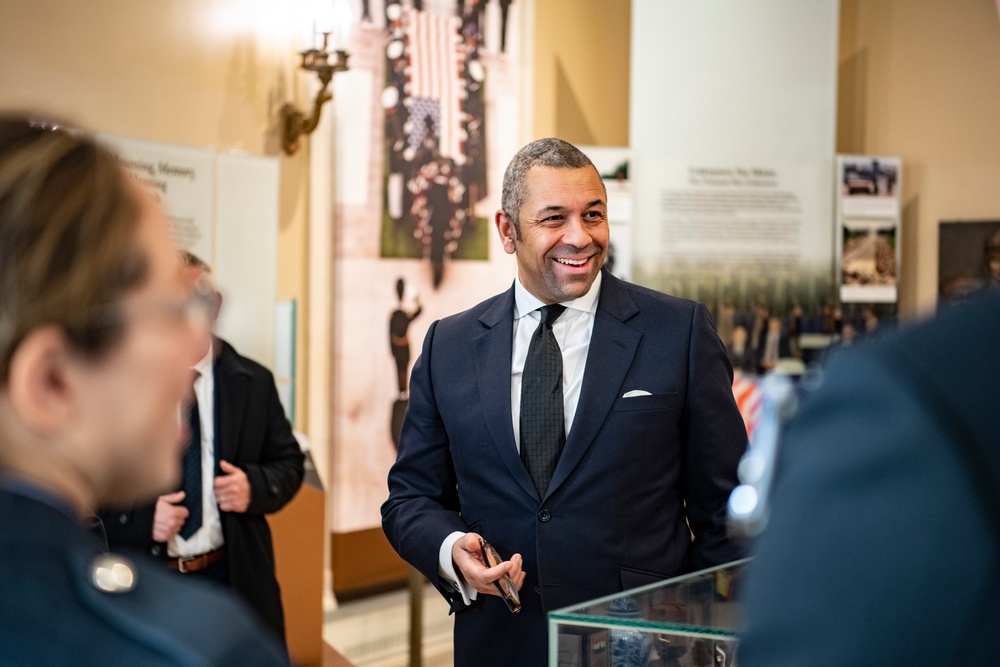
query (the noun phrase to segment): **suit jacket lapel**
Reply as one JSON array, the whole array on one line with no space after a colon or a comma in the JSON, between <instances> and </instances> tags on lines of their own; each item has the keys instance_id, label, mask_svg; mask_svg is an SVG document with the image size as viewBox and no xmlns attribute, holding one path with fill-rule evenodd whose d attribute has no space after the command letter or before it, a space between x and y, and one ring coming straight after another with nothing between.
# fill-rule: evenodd
<instances>
[{"instance_id":1,"label":"suit jacket lapel","mask_svg":"<svg viewBox=\"0 0 1000 667\"><path fill-rule=\"evenodd\" d=\"M595 319L578 406L571 429L546 494L550 495L563 483L580 462L605 422L635 356L642 334L624 323L639 310L619 280L605 270Z\"/></svg>"},{"instance_id":2,"label":"suit jacket lapel","mask_svg":"<svg viewBox=\"0 0 1000 667\"><path fill-rule=\"evenodd\" d=\"M511 475L526 492L537 498L537 492L517 451L511 417L511 398L510 394L514 296L513 287L505 293L480 317L480 321L487 329L473 340L475 347L475 368L483 413L491 439L498 453Z\"/></svg>"},{"instance_id":3,"label":"suit jacket lapel","mask_svg":"<svg viewBox=\"0 0 1000 667\"><path fill-rule=\"evenodd\" d=\"M215 454L217 475L219 471L218 461L224 459L233 464L237 453L240 436L239 428L242 423L247 390L246 373L234 351L223 341L216 339L216 344L222 346L215 368L214 390L215 394Z\"/></svg>"}]
</instances>

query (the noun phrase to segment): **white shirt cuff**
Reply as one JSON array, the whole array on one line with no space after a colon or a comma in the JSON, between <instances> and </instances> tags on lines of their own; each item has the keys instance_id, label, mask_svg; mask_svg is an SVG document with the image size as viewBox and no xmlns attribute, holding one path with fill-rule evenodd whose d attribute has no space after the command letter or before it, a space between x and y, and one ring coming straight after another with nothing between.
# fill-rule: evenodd
<instances>
[{"instance_id":1,"label":"white shirt cuff","mask_svg":"<svg viewBox=\"0 0 1000 667\"><path fill-rule=\"evenodd\" d=\"M478 591L470 587L460 579L455 569L452 557L452 550L455 543L465 535L465 533L456 531L448 535L444 540L439 551L439 572L462 597L464 602L467 606L477 599Z\"/></svg>"}]
</instances>

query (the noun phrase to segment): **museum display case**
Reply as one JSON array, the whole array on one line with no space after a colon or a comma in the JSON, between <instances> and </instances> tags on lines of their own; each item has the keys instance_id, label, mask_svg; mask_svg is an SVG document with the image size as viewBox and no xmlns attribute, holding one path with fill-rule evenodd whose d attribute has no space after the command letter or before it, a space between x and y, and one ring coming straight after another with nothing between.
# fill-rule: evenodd
<instances>
[{"instance_id":1,"label":"museum display case","mask_svg":"<svg viewBox=\"0 0 1000 667\"><path fill-rule=\"evenodd\" d=\"M549 613L549 664L554 667L674 667L703 666L732 667L741 624L740 606L737 595L743 584L749 559L739 561L626 591Z\"/></svg>"}]
</instances>

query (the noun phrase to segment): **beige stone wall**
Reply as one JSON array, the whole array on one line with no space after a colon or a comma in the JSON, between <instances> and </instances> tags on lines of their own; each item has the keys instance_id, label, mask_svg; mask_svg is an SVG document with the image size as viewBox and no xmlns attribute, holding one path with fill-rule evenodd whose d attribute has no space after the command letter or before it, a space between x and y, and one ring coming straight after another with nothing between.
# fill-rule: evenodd
<instances>
[{"instance_id":1,"label":"beige stone wall","mask_svg":"<svg viewBox=\"0 0 1000 667\"><path fill-rule=\"evenodd\" d=\"M842 0L837 142L837 152L902 156L903 164L903 227L900 307L903 316L925 312L934 306L937 292L938 224L941 220L1000 218L1000 132L996 131L1000 112L1000 24L995 3L990 0Z\"/></svg>"},{"instance_id":2,"label":"beige stone wall","mask_svg":"<svg viewBox=\"0 0 1000 667\"><path fill-rule=\"evenodd\" d=\"M535 3L533 74L534 123L532 139L548 136L557 136L580 145L627 146L629 139L629 109L631 0L540 0Z\"/></svg>"},{"instance_id":3,"label":"beige stone wall","mask_svg":"<svg viewBox=\"0 0 1000 667\"><path fill-rule=\"evenodd\" d=\"M307 80L295 71L300 35L297 19L282 2L247 3L234 0L89 0L80 3L63 0L4 0L0 5L0 108L34 109L54 114L88 129L139 139L194 147L245 151L254 155L281 156L280 211L277 299L296 298L299 304L297 414L298 428L306 423L307 357L305 353L308 309L308 149L288 158L282 155L276 129L278 108L286 100L306 101Z\"/></svg>"}]
</instances>

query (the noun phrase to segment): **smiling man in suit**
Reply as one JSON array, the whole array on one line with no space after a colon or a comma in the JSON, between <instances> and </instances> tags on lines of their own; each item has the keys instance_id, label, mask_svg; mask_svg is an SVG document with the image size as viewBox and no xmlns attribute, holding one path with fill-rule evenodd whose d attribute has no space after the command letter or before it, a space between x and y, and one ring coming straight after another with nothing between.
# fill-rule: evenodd
<instances>
[{"instance_id":1,"label":"smiling man in suit","mask_svg":"<svg viewBox=\"0 0 1000 667\"><path fill-rule=\"evenodd\" d=\"M602 269L609 240L606 191L597 170L582 152L560 139L541 139L520 150L507 168L496 226L506 252L516 256L518 274L512 288L464 312L432 323L412 372L409 407L402 429L398 457L388 476L389 496L382 508L383 529L396 550L434 583L456 611L455 664L544 665L547 653L546 611L735 559L740 555L725 533L726 504L746 442L745 428L732 396L732 368L705 306L620 281ZM521 612L513 615L498 594L497 583L505 574L520 591ZM479 540L489 541L507 561L487 568Z\"/></svg>"}]
</instances>

